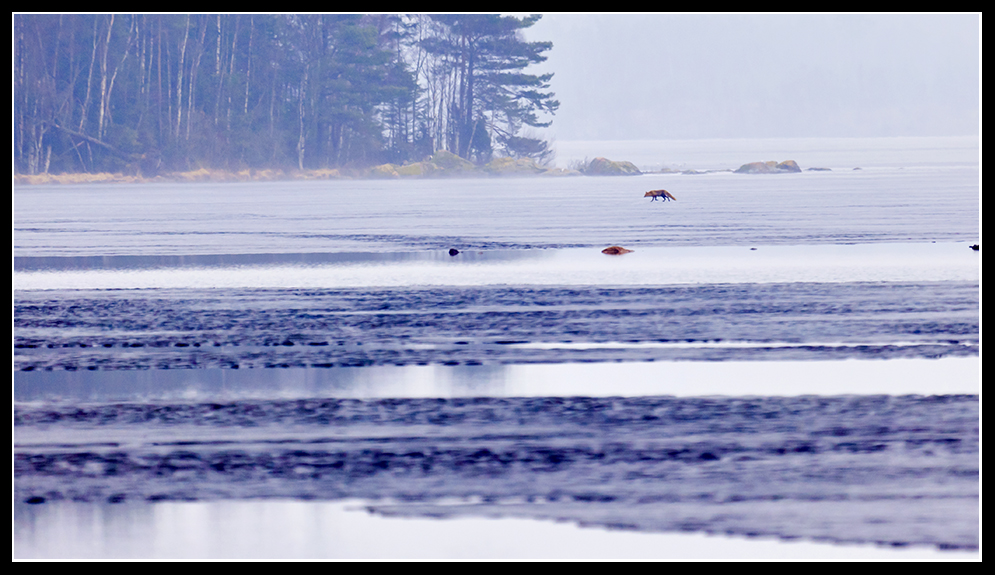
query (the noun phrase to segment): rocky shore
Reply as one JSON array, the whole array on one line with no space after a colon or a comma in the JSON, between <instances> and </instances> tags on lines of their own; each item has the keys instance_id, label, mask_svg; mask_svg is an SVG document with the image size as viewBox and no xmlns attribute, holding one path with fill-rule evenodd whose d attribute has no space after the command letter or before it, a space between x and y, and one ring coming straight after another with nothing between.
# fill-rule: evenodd
<instances>
[{"instance_id":1,"label":"rocky shore","mask_svg":"<svg viewBox=\"0 0 995 575\"><path fill-rule=\"evenodd\" d=\"M119 173L93 173L14 175L14 185L33 185L101 183L211 182L237 182L303 180L441 178L451 177L554 176L582 175L581 171L541 166L531 159L498 158L482 166L478 166L454 154L443 150L420 162L404 164L384 164L368 168L300 170L266 169L248 169L237 171L201 168L197 170L159 174L154 176L131 175Z\"/></svg>"},{"instance_id":2,"label":"rocky shore","mask_svg":"<svg viewBox=\"0 0 995 575\"><path fill-rule=\"evenodd\" d=\"M735 171L737 173L773 173L796 172L801 172L800 166L793 160L788 160L779 163L775 161L757 162L753 162L745 164Z\"/></svg>"},{"instance_id":3,"label":"rocky shore","mask_svg":"<svg viewBox=\"0 0 995 575\"><path fill-rule=\"evenodd\" d=\"M653 173L682 174L703 174L718 171L754 174L789 173L803 171L794 160L757 162L747 163L735 170L675 170L666 168L655 172L644 172L630 161L621 161L598 157L568 169L544 166L529 158L516 159L508 157L497 158L484 165L476 165L448 151L441 150L419 162L400 164L387 163L368 168L297 170L269 169L246 169L237 171L202 168L190 171L165 173L152 176L104 173L39 174L35 175L14 174L14 185L68 185L92 183L224 182L353 179L406 179L472 177L511 177L534 176L551 177L574 176L623 176ZM808 167L808 171L829 169Z\"/></svg>"}]
</instances>

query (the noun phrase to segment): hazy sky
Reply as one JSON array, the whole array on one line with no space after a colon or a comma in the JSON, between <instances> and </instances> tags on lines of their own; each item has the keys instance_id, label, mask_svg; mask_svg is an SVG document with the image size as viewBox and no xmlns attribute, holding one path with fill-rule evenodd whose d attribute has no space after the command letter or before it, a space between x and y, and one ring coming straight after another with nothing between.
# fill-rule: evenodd
<instances>
[{"instance_id":1,"label":"hazy sky","mask_svg":"<svg viewBox=\"0 0 995 575\"><path fill-rule=\"evenodd\" d=\"M546 134L558 140L739 138L760 137L937 136L979 134L980 105L980 14L547 14L525 34L527 39L552 41L554 46L547 61L529 71L555 73L551 87L562 104Z\"/></svg>"}]
</instances>

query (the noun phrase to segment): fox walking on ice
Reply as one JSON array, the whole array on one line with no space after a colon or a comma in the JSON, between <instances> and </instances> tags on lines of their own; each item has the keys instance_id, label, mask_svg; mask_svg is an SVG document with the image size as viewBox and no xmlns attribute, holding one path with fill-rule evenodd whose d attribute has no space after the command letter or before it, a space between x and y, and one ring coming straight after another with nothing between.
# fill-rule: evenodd
<instances>
[{"instance_id":1,"label":"fox walking on ice","mask_svg":"<svg viewBox=\"0 0 995 575\"><path fill-rule=\"evenodd\" d=\"M644 195L644 197L650 197L653 199L650 201L655 201L659 198L662 198L662 201L672 200L676 201L676 199L671 193L663 189L658 190L647 191Z\"/></svg>"}]
</instances>

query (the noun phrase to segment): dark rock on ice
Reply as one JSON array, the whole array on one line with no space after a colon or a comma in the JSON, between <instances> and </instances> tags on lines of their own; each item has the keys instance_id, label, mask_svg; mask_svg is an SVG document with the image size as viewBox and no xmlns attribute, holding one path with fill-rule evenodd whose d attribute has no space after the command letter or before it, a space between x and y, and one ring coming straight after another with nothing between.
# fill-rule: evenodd
<instances>
[{"instance_id":1,"label":"dark rock on ice","mask_svg":"<svg viewBox=\"0 0 995 575\"><path fill-rule=\"evenodd\" d=\"M753 162L742 165L739 169L735 170L735 173L778 173L801 172L800 168L794 160L788 160L778 163L774 161L760 162Z\"/></svg>"},{"instance_id":2,"label":"dark rock on ice","mask_svg":"<svg viewBox=\"0 0 995 575\"><path fill-rule=\"evenodd\" d=\"M589 162L581 171L583 173L587 175L638 175L642 173L635 165L627 161L613 161L603 157L597 157Z\"/></svg>"},{"instance_id":3,"label":"dark rock on ice","mask_svg":"<svg viewBox=\"0 0 995 575\"><path fill-rule=\"evenodd\" d=\"M602 250L602 254L613 255L620 255L634 251L627 249L620 246L611 246Z\"/></svg>"}]
</instances>

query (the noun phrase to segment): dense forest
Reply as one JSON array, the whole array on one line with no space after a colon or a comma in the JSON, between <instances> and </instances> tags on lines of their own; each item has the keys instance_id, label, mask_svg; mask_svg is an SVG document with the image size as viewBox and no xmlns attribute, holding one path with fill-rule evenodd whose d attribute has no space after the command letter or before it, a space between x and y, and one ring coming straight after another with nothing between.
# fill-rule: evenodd
<instances>
[{"instance_id":1,"label":"dense forest","mask_svg":"<svg viewBox=\"0 0 995 575\"><path fill-rule=\"evenodd\" d=\"M21 14L13 16L14 170L21 174L96 172L119 172L145 175L202 168L236 170L248 168L319 169L417 161L442 149L479 164L499 155L548 161L551 147L529 128L547 126L559 104L548 89L552 74L528 74L524 69L545 61L551 42L525 42L521 31L538 21L538 15L521 18L497 15L189 14Z\"/></svg>"}]
</instances>

